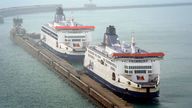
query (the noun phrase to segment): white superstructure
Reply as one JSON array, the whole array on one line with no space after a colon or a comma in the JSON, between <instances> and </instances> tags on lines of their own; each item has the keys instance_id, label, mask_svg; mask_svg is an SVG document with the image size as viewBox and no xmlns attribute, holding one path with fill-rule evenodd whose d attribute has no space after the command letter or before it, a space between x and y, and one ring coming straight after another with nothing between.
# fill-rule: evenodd
<instances>
[{"instance_id":1,"label":"white superstructure","mask_svg":"<svg viewBox=\"0 0 192 108\"><path fill-rule=\"evenodd\" d=\"M85 52L84 66L87 71L88 75L89 75L98 81L103 84L116 93L125 98L132 96L132 97L147 98L153 98L158 96L159 92L160 70L160 60L163 58L164 54L162 53L150 53L143 50L135 46L135 40L133 36L130 44L122 43L121 44L119 40L114 27L113 26L109 26L104 36L104 40L102 44L100 45L93 45L88 47L86 53Z\"/></svg>"},{"instance_id":2,"label":"white superstructure","mask_svg":"<svg viewBox=\"0 0 192 108\"><path fill-rule=\"evenodd\" d=\"M63 13L63 9L62 8L58 8L55 16L55 20L54 21L47 24L44 24L41 29L41 38L43 45L54 52L59 56L68 60L76 61L83 60L84 54L85 51L87 46L88 46L91 41L91 33L94 29L96 27L92 26L84 26L74 21L74 19L66 19Z\"/></svg>"}]
</instances>

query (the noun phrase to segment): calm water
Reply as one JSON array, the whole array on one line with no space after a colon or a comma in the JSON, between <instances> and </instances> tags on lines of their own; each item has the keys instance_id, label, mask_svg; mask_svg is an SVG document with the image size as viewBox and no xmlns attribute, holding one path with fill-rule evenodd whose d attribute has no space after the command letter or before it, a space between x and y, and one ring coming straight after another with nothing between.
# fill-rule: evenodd
<instances>
[{"instance_id":1,"label":"calm water","mask_svg":"<svg viewBox=\"0 0 192 108\"><path fill-rule=\"evenodd\" d=\"M191 70L192 62L192 35L192 16L190 10L192 10L192 6L186 7L153 8L144 9L116 10L94 11L67 12L65 13L67 17L74 17L79 23L95 25L96 29L93 35L94 44L98 43L102 40L105 29L108 25L115 25L117 32L119 35L120 40L130 41L131 32L135 32L135 36L137 45L149 51L160 51L165 52L166 56L164 61L161 64L161 85L160 96L156 102L146 104L133 103L136 108L146 107L147 108L171 108L190 107L190 103L192 103L192 74ZM73 89L69 85L27 53L21 48L12 43L9 38L9 30L12 24L12 17L10 17L5 19L5 23L0 26L1 33L0 34L0 108L24 108L28 107L41 108L64 108L68 107L73 108L79 107L84 108L91 108L95 106ZM30 32L39 32L41 25L52 20L54 13L42 13L40 14L22 15L24 22L23 26ZM111 4L117 3L113 0L112 0ZM14 0L15 3L18 0ZM124 3L125 1L120 3Z\"/></svg>"}]
</instances>

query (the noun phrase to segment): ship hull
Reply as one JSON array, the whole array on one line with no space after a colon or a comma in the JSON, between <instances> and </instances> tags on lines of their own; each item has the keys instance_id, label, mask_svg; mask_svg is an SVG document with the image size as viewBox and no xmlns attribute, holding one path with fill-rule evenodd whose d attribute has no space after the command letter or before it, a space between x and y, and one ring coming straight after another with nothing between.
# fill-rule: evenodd
<instances>
[{"instance_id":1,"label":"ship hull","mask_svg":"<svg viewBox=\"0 0 192 108\"><path fill-rule=\"evenodd\" d=\"M66 53L62 53L57 51L48 45L46 43L42 42L42 46L54 53L56 55L63 59L64 59L70 62L74 62L83 63L84 57L84 55L71 55Z\"/></svg>"},{"instance_id":2,"label":"ship hull","mask_svg":"<svg viewBox=\"0 0 192 108\"><path fill-rule=\"evenodd\" d=\"M136 92L125 89L123 89L113 85L96 74L90 70L86 68L85 67L86 73L87 74L92 78L103 85L107 88L109 89L120 97L126 100L133 99L152 99L159 96L159 91L151 93L146 93Z\"/></svg>"}]
</instances>

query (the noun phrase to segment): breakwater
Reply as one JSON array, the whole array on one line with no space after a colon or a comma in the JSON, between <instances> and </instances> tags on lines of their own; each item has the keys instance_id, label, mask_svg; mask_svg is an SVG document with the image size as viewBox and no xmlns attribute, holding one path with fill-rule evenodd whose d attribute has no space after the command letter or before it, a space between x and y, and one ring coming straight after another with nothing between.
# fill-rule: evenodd
<instances>
[{"instance_id":1,"label":"breakwater","mask_svg":"<svg viewBox=\"0 0 192 108\"><path fill-rule=\"evenodd\" d=\"M16 7L4 8L0 9L0 23L3 23L4 17L8 17L17 15L26 14L38 13L47 12L56 11L54 10L58 7L62 7L62 4L53 4L51 5L38 5L26 6ZM63 8L64 11L76 11L93 10L103 10L120 9L125 9L142 8L149 8L164 7L168 7L185 6L192 6L192 2L184 3L172 3L156 4L149 4L137 5L133 5L117 6L97 6L94 4L89 6L89 4L87 4L83 7L75 7Z\"/></svg>"},{"instance_id":2,"label":"breakwater","mask_svg":"<svg viewBox=\"0 0 192 108\"><path fill-rule=\"evenodd\" d=\"M150 4L136 5L132 5L116 6L96 6L96 5L91 7L91 6L84 7L68 8L62 8L66 11L74 11L89 10L105 10L120 9L127 9L142 8L151 8L166 7L171 7L186 6L192 6L192 2L187 2L189 3L171 3L155 4Z\"/></svg>"},{"instance_id":3,"label":"breakwater","mask_svg":"<svg viewBox=\"0 0 192 108\"><path fill-rule=\"evenodd\" d=\"M87 4L86 6L82 7L70 7L72 8L68 7L68 8L63 7L63 10L66 11L75 11L92 10L103 10L120 9L125 9L142 8L149 8L164 7L168 7L185 6L192 6L192 2L187 2L183 3L170 3L154 4L150 4L134 5L117 6L101 6L91 5ZM7 17L17 15L25 14L38 13L45 12L56 11L54 10L58 7L62 7L62 4L53 4L51 5L38 5L26 6L16 7L4 8L0 9L0 16Z\"/></svg>"},{"instance_id":4,"label":"breakwater","mask_svg":"<svg viewBox=\"0 0 192 108\"><path fill-rule=\"evenodd\" d=\"M36 13L47 12L56 11L54 10L58 7L62 7L62 5L60 4L53 4L51 5L38 5L26 6L16 7L4 8L0 9L0 16L5 17L7 17L16 15L27 14Z\"/></svg>"},{"instance_id":5,"label":"breakwater","mask_svg":"<svg viewBox=\"0 0 192 108\"><path fill-rule=\"evenodd\" d=\"M28 37L29 34L31 35L33 34L28 33L22 28L22 29L18 27L13 27L11 31L10 32L10 37L12 41L26 50L30 54L36 58L41 62L58 74L59 76L65 80L72 86L83 94L99 106L103 107L112 108L132 108L132 105L123 100L105 88L104 89L101 85L90 78L83 72L77 72L77 70L75 70L75 68L66 61L53 54L53 53L41 46L38 42L33 40L32 38Z\"/></svg>"}]
</instances>

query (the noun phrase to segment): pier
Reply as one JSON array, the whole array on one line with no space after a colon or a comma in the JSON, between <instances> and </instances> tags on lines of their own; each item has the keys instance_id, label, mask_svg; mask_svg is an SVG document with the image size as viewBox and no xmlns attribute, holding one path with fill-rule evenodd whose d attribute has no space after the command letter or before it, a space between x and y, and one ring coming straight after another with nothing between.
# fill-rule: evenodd
<instances>
[{"instance_id":1,"label":"pier","mask_svg":"<svg viewBox=\"0 0 192 108\"><path fill-rule=\"evenodd\" d=\"M116 6L97 6L94 4L85 4L84 6L80 7L73 7L65 8L65 6L63 6L63 10L66 11L77 11L94 10L103 10L120 9L126 9L143 8L155 8L166 7L170 7L187 6L192 6L192 2L187 2L183 3L172 3L156 4L150 4L136 5L132 5ZM49 12L56 11L54 10L58 7L62 7L62 4L54 4L50 5L38 5L26 6L16 7L4 8L0 9L0 16L5 17L13 16L16 15L27 14L36 13Z\"/></svg>"},{"instance_id":2,"label":"pier","mask_svg":"<svg viewBox=\"0 0 192 108\"><path fill-rule=\"evenodd\" d=\"M80 7L72 8L63 8L65 12L66 11L75 11L90 10L105 10L120 9L127 9L142 8L151 8L166 7L171 7L186 6L192 6L192 2L187 2L189 3L171 3L155 4L151 4L135 5L130 5L114 6L95 6L97 5L89 6Z\"/></svg>"},{"instance_id":3,"label":"pier","mask_svg":"<svg viewBox=\"0 0 192 108\"><path fill-rule=\"evenodd\" d=\"M36 13L49 12L56 11L54 10L58 7L62 7L62 5L60 4L52 4L50 5L38 5L26 6L16 7L4 8L0 9L0 16L4 17L15 16L15 15L28 14Z\"/></svg>"},{"instance_id":4,"label":"pier","mask_svg":"<svg viewBox=\"0 0 192 108\"><path fill-rule=\"evenodd\" d=\"M131 104L115 95L115 94L111 92L92 79L88 76L87 76L83 70L81 71L77 71L73 66L63 59L60 58L48 50L43 47L39 44L39 41L35 41L33 40L35 39L31 38L34 33L27 33L25 29L21 27L21 22L22 24L23 20L18 18L13 20L14 22L14 26L10 31L10 39L15 43L23 48L30 54L44 64L63 79L85 96L89 99L94 103L100 107L113 108L130 108L134 107ZM35 34L37 36L41 34Z\"/></svg>"}]
</instances>

